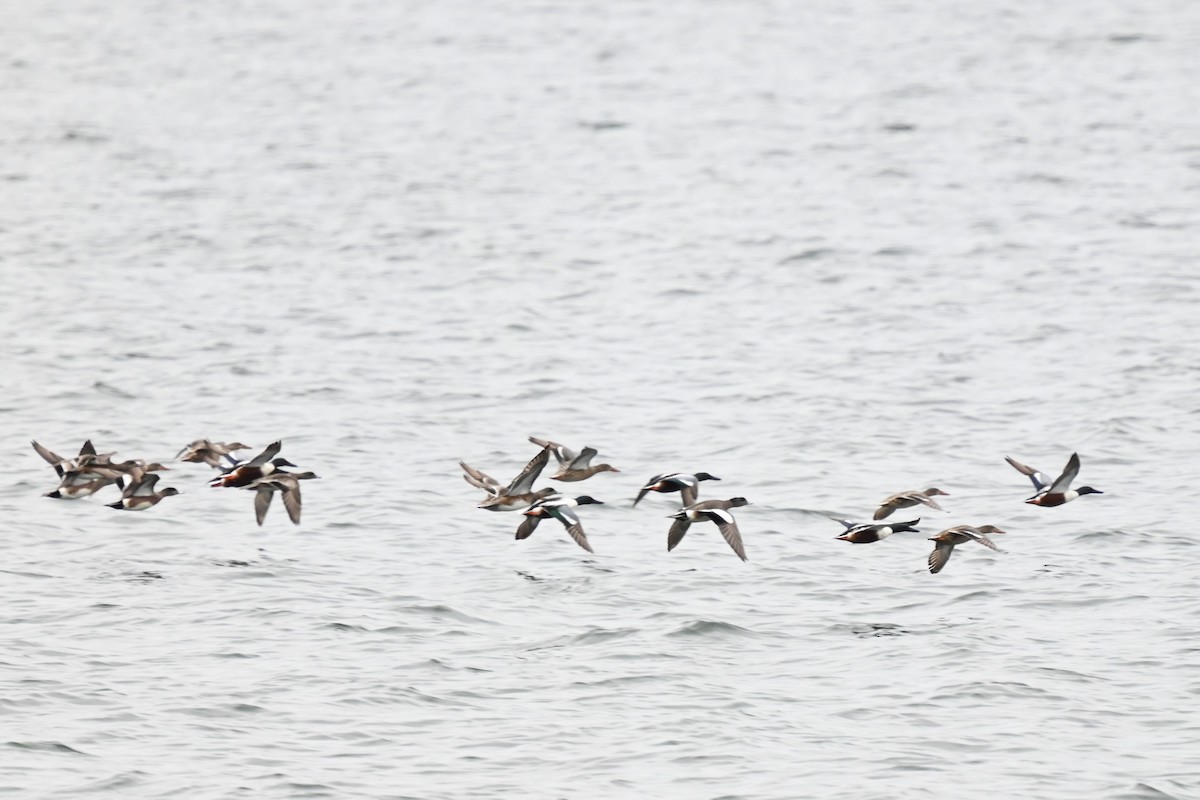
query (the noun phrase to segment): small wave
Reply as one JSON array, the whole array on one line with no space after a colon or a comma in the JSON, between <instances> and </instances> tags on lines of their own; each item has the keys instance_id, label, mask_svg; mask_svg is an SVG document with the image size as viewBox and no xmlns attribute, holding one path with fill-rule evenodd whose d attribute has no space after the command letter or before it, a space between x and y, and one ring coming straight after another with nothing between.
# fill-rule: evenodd
<instances>
[{"instance_id":1,"label":"small wave","mask_svg":"<svg viewBox=\"0 0 1200 800\"><path fill-rule=\"evenodd\" d=\"M496 624L489 620L464 613L444 604L436 604L432 605L423 605L409 606L404 610L439 620L445 620L450 619L467 623Z\"/></svg>"},{"instance_id":2,"label":"small wave","mask_svg":"<svg viewBox=\"0 0 1200 800\"><path fill-rule=\"evenodd\" d=\"M713 620L695 620L665 635L675 637L710 636L733 636L756 637L761 635L757 632L734 624Z\"/></svg>"},{"instance_id":3,"label":"small wave","mask_svg":"<svg viewBox=\"0 0 1200 800\"><path fill-rule=\"evenodd\" d=\"M75 749L63 743L55 741L28 741L24 742L16 741L11 741L4 743L10 747L26 750L84 755L90 755L81 751Z\"/></svg>"},{"instance_id":4,"label":"small wave","mask_svg":"<svg viewBox=\"0 0 1200 800\"><path fill-rule=\"evenodd\" d=\"M1182 800L1181 796L1165 792L1153 786L1139 782L1132 787L1127 791L1112 796L1112 800Z\"/></svg>"}]
</instances>

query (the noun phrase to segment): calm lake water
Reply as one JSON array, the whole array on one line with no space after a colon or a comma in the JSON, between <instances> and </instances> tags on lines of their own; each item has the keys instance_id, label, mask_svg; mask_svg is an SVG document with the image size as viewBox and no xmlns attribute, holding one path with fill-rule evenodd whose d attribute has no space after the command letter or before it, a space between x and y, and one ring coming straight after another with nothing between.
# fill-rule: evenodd
<instances>
[{"instance_id":1,"label":"calm lake water","mask_svg":"<svg viewBox=\"0 0 1200 800\"><path fill-rule=\"evenodd\" d=\"M1182 1L1062 4L649 2L68 3L13 3L0 30L0 540L0 790L18 798L691 798L759 800L1004 797L1136 800L1200 798L1200 545L1192 522L1200 438L1200 6ZM206 466L174 463L162 482L183 492L138 515L104 509L115 489L73 503L41 497L56 481L28 440L69 455L87 437L122 456L165 459L197 437L284 444L283 455L322 476L307 484L300 528L275 507L259 529L249 493L208 489ZM457 458L507 481L535 452L528 434L595 448L621 471L567 487L606 501L580 510L596 555L585 554L551 521L515 542L520 515L479 512ZM701 497L749 497L737 515L750 560L741 564L710 525L698 525L672 554L664 549L673 495L629 504L646 477L674 469L715 473ZM951 493L914 534L850 546L827 515L865 518L886 494L932 485ZM1005 454L1056 474L1074 450L1098 495L1050 510L1022 504L1031 491ZM927 574L928 535L957 523L1000 525L1003 554L964 545L940 575Z\"/></svg>"}]
</instances>

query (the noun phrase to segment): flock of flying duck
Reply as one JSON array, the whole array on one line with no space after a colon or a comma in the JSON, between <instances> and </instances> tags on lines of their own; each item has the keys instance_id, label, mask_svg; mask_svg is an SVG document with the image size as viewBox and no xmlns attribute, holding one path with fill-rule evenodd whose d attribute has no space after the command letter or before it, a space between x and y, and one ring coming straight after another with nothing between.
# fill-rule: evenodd
<instances>
[{"instance_id":1,"label":"flock of flying duck","mask_svg":"<svg viewBox=\"0 0 1200 800\"><path fill-rule=\"evenodd\" d=\"M460 460L464 481L488 493L479 507L490 511L522 511L524 518L514 534L517 540L529 538L543 519L555 518L582 549L594 553L575 508L603 502L588 495L568 497L552 486L533 491L533 485L554 455L560 467L550 480L578 483L602 472L620 472L609 464L591 464L598 451L588 446L577 452L555 442L529 437L541 450L507 486ZM176 457L183 462L204 463L220 472L208 484L213 487L239 488L254 492L255 521L261 526L274 496L279 493L290 520L298 526L301 516L301 481L318 478L312 471L292 472L293 463L279 456L281 441L274 442L249 461L241 461L232 454L249 446L199 439L182 448ZM74 459L63 458L33 440L32 447L59 474L60 486L44 495L61 499L85 498L112 484L122 491L121 497L107 507L133 511L145 510L180 492L172 487L156 490L164 464L136 459L113 461L113 453L99 454L88 439ZM633 507L649 493L680 493L680 507L669 517L674 520L667 534L667 551L675 550L693 524L712 522L740 560L748 560L740 532L730 509L749 505L745 497L698 501L700 483L721 480L707 472L656 474L638 490ZM949 494L937 488L897 493L881 501L870 522L837 519L846 529L837 539L856 544L875 543L899 532L918 532L919 518L903 522L882 522L897 510L921 505L944 511L933 498ZM1042 507L1056 507L1087 494L1103 493L1089 486L1070 489L1080 470L1079 455L1074 452L1056 479L1006 456L1006 462L1031 480L1036 493L1025 502ZM928 538L936 544L927 561L930 573L941 572L956 546L973 541L1002 553L988 535L1006 532L991 524L981 526L957 525Z\"/></svg>"},{"instance_id":2,"label":"flock of flying duck","mask_svg":"<svg viewBox=\"0 0 1200 800\"><path fill-rule=\"evenodd\" d=\"M579 482L601 472L620 472L609 464L590 464L598 451L588 446L577 453L558 443L529 436L529 440L543 449L506 486L460 460L464 481L488 493L478 507L490 511L522 511L525 518L515 532L516 540L528 538L543 519L552 518L560 522L575 542L586 551L593 552L575 508L603 502L588 495L568 497L552 486L533 491L533 485L553 455L559 463L559 471L549 479L566 482ZM667 551L675 549L693 523L712 522L741 561L747 560L742 538L730 509L749 505L744 497L716 500L698 501L700 482L721 480L707 472L677 473L657 474L640 488L632 503L635 507L647 493L680 493L681 507L669 517L674 520L667 534ZM856 544L875 543L897 532L917 532L918 519L902 522L882 522L896 510L921 505L944 511L933 498L949 494L935 487L919 491L900 492L884 499L874 513L872 522L838 520L847 530L836 539ZM1080 470L1079 454L1073 453L1062 472L1054 479L1007 456L1005 461L1031 480L1036 493L1025 502L1036 506L1056 507L1083 495L1103 493L1089 486L1070 489ZM981 526L957 525L928 538L936 544L927 559L930 573L939 573L950 559L955 546L973 541L998 552L1004 552L987 536L1006 532L991 524Z\"/></svg>"},{"instance_id":3,"label":"flock of flying duck","mask_svg":"<svg viewBox=\"0 0 1200 800\"><path fill-rule=\"evenodd\" d=\"M112 484L122 491L120 499L105 505L115 509L139 511L153 507L166 497L180 494L176 488L167 487L158 492L156 485L161 477L157 472L170 469L161 463L135 459L114 462L112 453L98 454L91 441L87 439L74 459L63 458L33 440L32 445L35 451L54 468L60 479L60 486L44 495L60 499L76 499L89 496ZM249 447L238 442L225 443L199 439L182 448L176 456L180 461L207 464L220 472L210 483L212 487L240 488L255 492L254 504L257 524L261 526L275 494L280 494L286 511L293 524L300 524L302 501L299 482L319 477L311 472L290 472L285 469L296 465L277 455L283 447L281 441L274 442L252 459L243 462L231 454Z\"/></svg>"}]
</instances>

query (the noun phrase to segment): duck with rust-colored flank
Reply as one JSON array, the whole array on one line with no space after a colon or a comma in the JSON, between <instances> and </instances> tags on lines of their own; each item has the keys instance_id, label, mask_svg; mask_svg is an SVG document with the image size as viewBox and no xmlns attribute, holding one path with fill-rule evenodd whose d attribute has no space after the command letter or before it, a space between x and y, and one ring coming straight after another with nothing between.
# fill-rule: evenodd
<instances>
[{"instance_id":1,"label":"duck with rust-colored flank","mask_svg":"<svg viewBox=\"0 0 1200 800\"><path fill-rule=\"evenodd\" d=\"M1100 491L1089 486L1083 486L1076 490L1071 490L1070 486L1080 471L1080 460L1077 453L1072 453L1062 473L1050 485L1046 475L1009 457L1005 457L1008 463L1031 480L1037 492L1034 496L1025 501L1026 503L1046 507L1057 507L1086 494L1104 494Z\"/></svg>"},{"instance_id":2,"label":"duck with rust-colored flank","mask_svg":"<svg viewBox=\"0 0 1200 800\"><path fill-rule=\"evenodd\" d=\"M213 487L245 487L257 480L278 471L283 467L296 467L293 463L281 457L276 457L282 446L281 441L276 441L270 445L248 462L236 464L224 470L222 474L213 479L209 485Z\"/></svg>"},{"instance_id":3,"label":"duck with rust-colored flank","mask_svg":"<svg viewBox=\"0 0 1200 800\"><path fill-rule=\"evenodd\" d=\"M249 446L238 442L216 442L203 438L189 443L176 454L176 458L182 461L192 463L204 463L214 468L222 469L237 465L237 459L231 454L239 450L249 449Z\"/></svg>"},{"instance_id":4,"label":"duck with rust-colored flank","mask_svg":"<svg viewBox=\"0 0 1200 800\"><path fill-rule=\"evenodd\" d=\"M580 520L574 510L577 506L604 503L587 495L570 498L557 493L540 498L523 512L525 519L516 531L515 538L521 540L528 538L537 527L541 520L548 517L558 520L577 544L589 553L594 552L588 541Z\"/></svg>"},{"instance_id":5,"label":"duck with rust-colored flank","mask_svg":"<svg viewBox=\"0 0 1200 800\"><path fill-rule=\"evenodd\" d=\"M284 506L291 521L296 525L300 525L302 500L299 481L304 480L316 479L320 477L311 471L296 473L276 471L241 488L255 492L255 510L257 525L262 526L275 492L281 494Z\"/></svg>"},{"instance_id":6,"label":"duck with rust-colored flank","mask_svg":"<svg viewBox=\"0 0 1200 800\"><path fill-rule=\"evenodd\" d=\"M558 472L549 479L567 482L576 482L581 481L601 472L621 472L607 463L591 465L591 461L599 453L596 449L586 446L578 453L560 444L530 436L529 441L544 448L549 448L557 460L560 466Z\"/></svg>"},{"instance_id":7,"label":"duck with rust-colored flank","mask_svg":"<svg viewBox=\"0 0 1200 800\"><path fill-rule=\"evenodd\" d=\"M929 572L935 574L941 571L950 558L955 546L967 542L974 541L997 552L1005 553L986 534L1004 534L1004 531L992 525L986 525L978 527L966 525L960 525L945 530L928 540L935 542L935 549L929 554L928 561Z\"/></svg>"},{"instance_id":8,"label":"duck with rust-colored flank","mask_svg":"<svg viewBox=\"0 0 1200 800\"><path fill-rule=\"evenodd\" d=\"M857 544L878 542L896 533L903 532L920 532L915 526L920 522L920 518L905 522L879 523L859 523L849 520L836 520L847 529L842 535L834 538Z\"/></svg>"},{"instance_id":9,"label":"duck with rust-colored flank","mask_svg":"<svg viewBox=\"0 0 1200 800\"><path fill-rule=\"evenodd\" d=\"M498 481L460 460L459 464L464 473L463 478L469 484L485 491L489 495L477 507L491 511L510 511L524 509L537 501L557 494L557 490L548 486L536 492L532 490L532 485L539 476L549 460L552 448L544 447L507 486L501 486Z\"/></svg>"},{"instance_id":10,"label":"duck with rust-colored flank","mask_svg":"<svg viewBox=\"0 0 1200 800\"><path fill-rule=\"evenodd\" d=\"M897 493L887 498L881 502L879 508L874 512L873 519L878 521L886 518L897 510L921 504L937 510L944 510L937 502L932 499L933 496L949 496L948 493L937 488L929 488L922 491L913 491Z\"/></svg>"},{"instance_id":11,"label":"duck with rust-colored flank","mask_svg":"<svg viewBox=\"0 0 1200 800\"><path fill-rule=\"evenodd\" d=\"M679 491L681 495L681 503L684 508L694 505L698 498L698 483L704 481L718 481L722 479L705 472L698 472L694 474L680 473L662 473L653 477L640 489L633 503L634 507L649 492L667 493Z\"/></svg>"},{"instance_id":12,"label":"duck with rust-colored flank","mask_svg":"<svg viewBox=\"0 0 1200 800\"><path fill-rule=\"evenodd\" d=\"M107 505L112 508L123 510L139 511L147 509L155 505L166 497L179 494L178 490L170 487L163 489L160 493L154 490L155 485L162 476L156 474L134 473L135 477L126 488L120 500Z\"/></svg>"},{"instance_id":13,"label":"duck with rust-colored flank","mask_svg":"<svg viewBox=\"0 0 1200 800\"><path fill-rule=\"evenodd\" d=\"M723 537L738 557L743 561L748 561L736 521L729 509L749 505L749 501L743 497L736 497L725 500L711 500L694 503L680 509L670 517L675 520L668 532L667 548L670 553L682 540L692 524L705 521L714 523Z\"/></svg>"}]
</instances>

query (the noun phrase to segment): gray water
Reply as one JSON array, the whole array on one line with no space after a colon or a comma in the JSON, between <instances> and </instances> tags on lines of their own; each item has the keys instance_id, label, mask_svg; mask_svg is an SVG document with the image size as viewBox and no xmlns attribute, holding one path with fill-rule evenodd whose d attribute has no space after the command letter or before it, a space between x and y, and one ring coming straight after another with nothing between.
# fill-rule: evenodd
<instances>
[{"instance_id":1,"label":"gray water","mask_svg":"<svg viewBox=\"0 0 1200 800\"><path fill-rule=\"evenodd\" d=\"M1200 6L1190 2L934 3L627 2L59 3L9 3L0 26L0 512L1 787L6 797L373 798L1200 798L1200 555L1193 519L1200 423L1197 236L1200 231ZM105 509L115 490L70 503L41 497L56 481L28 440L71 454L86 437L127 457L167 458L199 436L284 445L284 455L323 476L306 484L303 525L292 527L279 507L257 528L249 493L207 489L207 467L175 463L163 482L184 492L139 515ZM570 486L607 502L580 510L596 556L585 554L552 522L515 542L519 515L480 512L455 463L460 457L505 481L534 454L529 434L597 448L622 471ZM740 563L711 526L696 526L674 553L664 551L671 495L629 503L649 475L682 468L720 475L702 496L750 498L737 514L751 561ZM935 485L952 493L916 533L855 547L824 514L866 517L885 494ZM1056 473L1076 449L1097 495L1051 510L1022 504L1031 489L1004 454ZM1000 525L1006 555L964 545L939 576L926 572L927 536L956 523Z\"/></svg>"}]
</instances>

